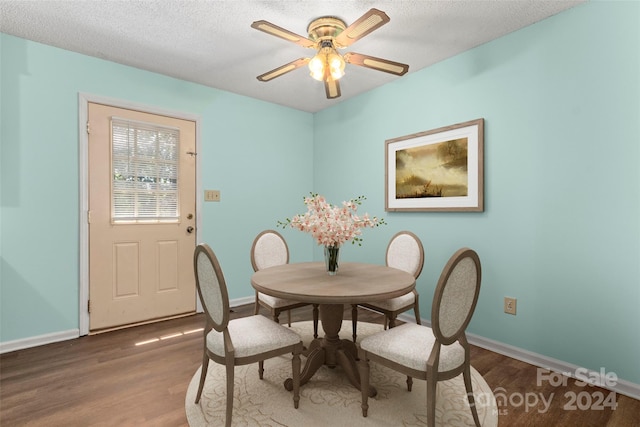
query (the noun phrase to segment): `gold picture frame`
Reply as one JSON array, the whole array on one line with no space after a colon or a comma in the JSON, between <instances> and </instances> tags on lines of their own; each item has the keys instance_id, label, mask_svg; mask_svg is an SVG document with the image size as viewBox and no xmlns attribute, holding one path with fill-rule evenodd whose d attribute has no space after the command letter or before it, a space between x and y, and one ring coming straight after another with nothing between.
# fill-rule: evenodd
<instances>
[{"instance_id":1,"label":"gold picture frame","mask_svg":"<svg viewBox=\"0 0 640 427\"><path fill-rule=\"evenodd\" d=\"M484 205L484 118L470 121L391 139L385 141L385 211L454 211L483 212Z\"/></svg>"}]
</instances>

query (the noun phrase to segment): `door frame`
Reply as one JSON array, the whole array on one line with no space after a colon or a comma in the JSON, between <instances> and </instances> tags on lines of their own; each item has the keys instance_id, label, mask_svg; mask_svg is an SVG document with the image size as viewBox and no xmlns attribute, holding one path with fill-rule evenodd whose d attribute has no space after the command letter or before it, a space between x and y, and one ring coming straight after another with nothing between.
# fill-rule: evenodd
<instances>
[{"instance_id":1,"label":"door frame","mask_svg":"<svg viewBox=\"0 0 640 427\"><path fill-rule=\"evenodd\" d=\"M195 122L196 130L195 140L196 153L200 153L201 143L200 133L201 115L166 109L119 99L79 92L78 97L79 184L79 303L79 336L89 334L89 314L88 310L89 292L89 232L88 219L89 185L88 135L87 131L88 115L88 103L97 103L119 108L130 109L148 113L167 116ZM195 185L196 197L196 242L199 241L199 232L201 224L201 208L203 204L203 192L201 188L201 168L200 156L196 155ZM203 309L196 292L196 311L202 313Z\"/></svg>"}]
</instances>

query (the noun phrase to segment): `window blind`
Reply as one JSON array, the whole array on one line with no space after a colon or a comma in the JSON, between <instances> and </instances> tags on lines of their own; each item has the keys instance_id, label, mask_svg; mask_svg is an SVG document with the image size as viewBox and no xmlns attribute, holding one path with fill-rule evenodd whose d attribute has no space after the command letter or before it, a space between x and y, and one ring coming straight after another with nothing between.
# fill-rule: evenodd
<instances>
[{"instance_id":1,"label":"window blind","mask_svg":"<svg viewBox=\"0 0 640 427\"><path fill-rule=\"evenodd\" d=\"M111 122L112 148L112 170L113 174L112 191L112 221L177 221L179 217L178 190L179 146L180 137L178 128L164 127L153 124L112 117Z\"/></svg>"}]
</instances>

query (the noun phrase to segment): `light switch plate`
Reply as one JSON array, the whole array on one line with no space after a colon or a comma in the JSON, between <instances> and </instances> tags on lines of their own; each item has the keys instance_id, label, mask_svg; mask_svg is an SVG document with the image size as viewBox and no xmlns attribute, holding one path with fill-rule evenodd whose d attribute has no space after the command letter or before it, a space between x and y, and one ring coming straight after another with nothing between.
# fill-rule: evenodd
<instances>
[{"instance_id":1,"label":"light switch plate","mask_svg":"<svg viewBox=\"0 0 640 427\"><path fill-rule=\"evenodd\" d=\"M213 201L218 202L220 201L220 191L218 190L205 190L204 199L205 201L209 202Z\"/></svg>"}]
</instances>

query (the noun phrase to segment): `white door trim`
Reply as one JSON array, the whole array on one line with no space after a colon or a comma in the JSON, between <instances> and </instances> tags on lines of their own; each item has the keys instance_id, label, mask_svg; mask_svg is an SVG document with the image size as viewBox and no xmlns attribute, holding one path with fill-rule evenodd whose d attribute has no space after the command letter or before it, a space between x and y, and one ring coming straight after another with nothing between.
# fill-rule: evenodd
<instances>
[{"instance_id":1,"label":"white door trim","mask_svg":"<svg viewBox=\"0 0 640 427\"><path fill-rule=\"evenodd\" d=\"M169 110L137 103L80 92L78 97L79 161L79 304L79 332L80 336L89 334L89 315L88 311L89 289L89 242L88 209L89 192L88 177L88 136L87 132L88 112L88 106L90 102L103 104L115 107L135 110L192 121L196 123L196 152L200 153L200 129L201 117L195 114ZM200 156L196 156L196 242L200 241L198 237L201 224L201 218L200 214L203 201L203 192L201 188L201 177ZM196 295L196 309L199 313L203 311L200 301Z\"/></svg>"}]
</instances>

